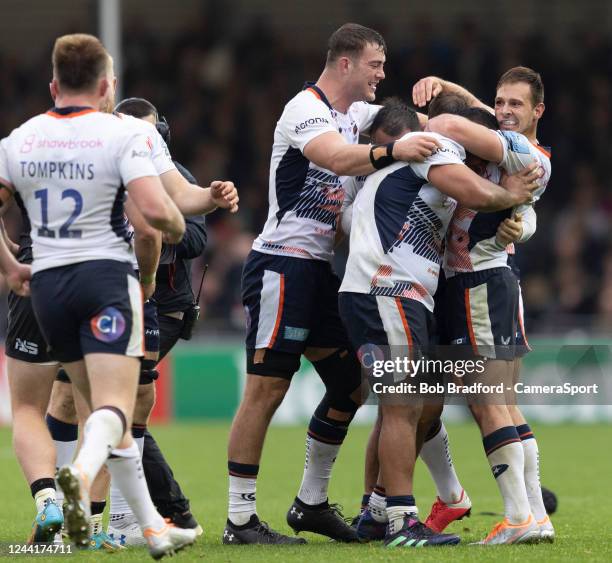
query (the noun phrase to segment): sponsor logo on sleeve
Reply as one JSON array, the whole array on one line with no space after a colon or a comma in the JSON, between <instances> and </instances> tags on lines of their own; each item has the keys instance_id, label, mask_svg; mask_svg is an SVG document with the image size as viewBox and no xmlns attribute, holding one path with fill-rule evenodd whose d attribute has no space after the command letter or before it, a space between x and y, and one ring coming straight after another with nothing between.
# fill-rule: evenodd
<instances>
[{"instance_id":1,"label":"sponsor logo on sleeve","mask_svg":"<svg viewBox=\"0 0 612 563\"><path fill-rule=\"evenodd\" d=\"M308 128L316 125L329 124L329 120L325 118L319 117L311 118L307 119L295 127L295 133L297 134L304 130Z\"/></svg>"}]
</instances>

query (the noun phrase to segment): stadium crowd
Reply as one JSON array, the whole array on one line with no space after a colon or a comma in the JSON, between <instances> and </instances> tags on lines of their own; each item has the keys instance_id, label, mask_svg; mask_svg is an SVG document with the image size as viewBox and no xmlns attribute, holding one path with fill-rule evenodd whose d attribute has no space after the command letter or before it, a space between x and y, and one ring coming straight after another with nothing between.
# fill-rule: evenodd
<instances>
[{"instance_id":1,"label":"stadium crowd","mask_svg":"<svg viewBox=\"0 0 612 563\"><path fill-rule=\"evenodd\" d=\"M605 35L579 30L567 36L563 49L554 48L544 29L523 37L500 36L468 19L458 24L453 35L444 38L422 21L401 41L389 41L386 75L376 98L397 94L409 101L412 85L421 77L434 74L462 84L489 103L497 76L507 68L520 63L539 70L546 85L546 113L540 124L540 143L552 148L554 171L548 196L538 205L538 236L518 250L522 272L528 331L542 333L565 332L575 329L603 333L612 330L612 192L606 172L611 155L609 101L612 90L612 42ZM263 225L267 210L269 152L275 124L284 104L301 88L304 77L316 78L322 55L320 45L297 45L284 42L262 22L255 21L238 37L229 38L223 29L201 20L177 37L161 38L136 22L127 22L123 36L124 54L123 93L152 100L172 125L172 153L200 179L230 176L241 189L241 212L237 215L221 214L210 217L207 261L210 265L201 304L207 322L199 324L198 331L243 331L244 317L240 296L240 272L253 238ZM27 118L51 106L42 76L48 73L47 50L44 57L30 65L0 55L0 130L5 134ZM199 283L201 268L193 268L193 279ZM3 297L0 311L5 311L7 301Z\"/></svg>"}]
</instances>

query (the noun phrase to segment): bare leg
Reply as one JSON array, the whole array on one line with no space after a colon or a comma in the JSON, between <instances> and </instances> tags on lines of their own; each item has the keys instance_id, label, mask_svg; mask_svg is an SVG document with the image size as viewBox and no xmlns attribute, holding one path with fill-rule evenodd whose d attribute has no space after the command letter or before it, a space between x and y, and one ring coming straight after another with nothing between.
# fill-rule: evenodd
<instances>
[{"instance_id":1,"label":"bare leg","mask_svg":"<svg viewBox=\"0 0 612 563\"><path fill-rule=\"evenodd\" d=\"M45 416L53 384L58 368L57 364L48 365L27 363L7 356L7 369L11 398L13 417L13 443L16 455L26 479L29 484L39 479L46 478L53 478L55 471L55 448L45 421Z\"/></svg>"}]
</instances>

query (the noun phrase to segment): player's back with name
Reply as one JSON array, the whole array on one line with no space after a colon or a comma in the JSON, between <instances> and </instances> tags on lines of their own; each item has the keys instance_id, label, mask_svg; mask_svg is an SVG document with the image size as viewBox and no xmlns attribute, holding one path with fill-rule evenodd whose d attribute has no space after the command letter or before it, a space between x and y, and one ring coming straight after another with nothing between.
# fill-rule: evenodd
<instances>
[{"instance_id":1,"label":"player's back with name","mask_svg":"<svg viewBox=\"0 0 612 563\"><path fill-rule=\"evenodd\" d=\"M13 186L20 195L32 224L33 251L34 255L33 272L91 260L111 259L126 262L131 260L132 251L123 222L124 187L137 178L157 175L151 160L151 141L139 130L113 115L99 112L89 108L56 108L29 120L2 140L0 154L0 178Z\"/></svg>"}]
</instances>

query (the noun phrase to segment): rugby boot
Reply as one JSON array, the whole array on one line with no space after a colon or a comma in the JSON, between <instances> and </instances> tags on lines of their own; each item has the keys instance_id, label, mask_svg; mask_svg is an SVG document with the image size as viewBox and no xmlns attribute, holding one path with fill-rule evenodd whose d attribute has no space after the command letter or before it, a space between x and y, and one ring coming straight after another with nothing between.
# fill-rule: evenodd
<instances>
[{"instance_id":1,"label":"rugby boot","mask_svg":"<svg viewBox=\"0 0 612 563\"><path fill-rule=\"evenodd\" d=\"M341 511L342 509L339 505L326 502L316 506L308 506L301 502L296 498L289 510L287 514L287 522L292 529L297 533L306 531L324 535L336 541L343 542L359 542L359 537L356 531L344 518Z\"/></svg>"},{"instance_id":2,"label":"rugby boot","mask_svg":"<svg viewBox=\"0 0 612 563\"><path fill-rule=\"evenodd\" d=\"M77 548L82 549L89 547L89 532L90 502L88 490L85 480L81 473L75 465L67 465L59 469L56 479L64 494L64 501L63 505L65 526L69 537L75 544Z\"/></svg>"},{"instance_id":3,"label":"rugby boot","mask_svg":"<svg viewBox=\"0 0 612 563\"><path fill-rule=\"evenodd\" d=\"M425 525L436 532L441 533L451 522L462 519L465 517L469 517L471 513L471 502L465 491L462 491L460 499L457 503L448 504L444 502L438 497L432 506L430 514L425 521Z\"/></svg>"},{"instance_id":4,"label":"rugby boot","mask_svg":"<svg viewBox=\"0 0 612 563\"><path fill-rule=\"evenodd\" d=\"M484 540L480 541L475 545L497 545L527 543L534 543L540 540L540 527L531 513L525 522L518 524L511 524L507 518L498 523L494 527Z\"/></svg>"},{"instance_id":5,"label":"rugby boot","mask_svg":"<svg viewBox=\"0 0 612 563\"><path fill-rule=\"evenodd\" d=\"M403 525L396 533L391 533L388 526L384 544L386 548L412 548L456 545L460 542L460 538L453 534L440 534L433 531L418 520L418 515L414 513L404 514Z\"/></svg>"},{"instance_id":6,"label":"rugby boot","mask_svg":"<svg viewBox=\"0 0 612 563\"><path fill-rule=\"evenodd\" d=\"M38 543L53 543L56 534L61 530L64 520L61 510L53 500L47 499L42 510L36 516L32 526L32 530L29 538L27 544Z\"/></svg>"},{"instance_id":7,"label":"rugby boot","mask_svg":"<svg viewBox=\"0 0 612 563\"><path fill-rule=\"evenodd\" d=\"M248 523L242 526L234 525L228 518L221 542L226 545L257 544L292 545L305 544L306 540L302 538L293 537L282 534L271 529L266 522L260 521L257 515L253 514Z\"/></svg>"},{"instance_id":8,"label":"rugby boot","mask_svg":"<svg viewBox=\"0 0 612 563\"><path fill-rule=\"evenodd\" d=\"M542 520L537 521L539 529L539 542L553 543L555 538L555 531L549 516L545 516Z\"/></svg>"},{"instance_id":9,"label":"rugby boot","mask_svg":"<svg viewBox=\"0 0 612 563\"><path fill-rule=\"evenodd\" d=\"M155 530L152 528L144 528L143 535L147 543L149 552L152 557L157 560L165 556L171 556L194 543L196 536L195 530L178 528L166 520L163 527L159 530Z\"/></svg>"},{"instance_id":10,"label":"rugby boot","mask_svg":"<svg viewBox=\"0 0 612 563\"><path fill-rule=\"evenodd\" d=\"M374 519L369 509L366 508L362 513L356 527L356 530L360 540L369 541L383 540L386 534L387 522L380 522Z\"/></svg>"}]
</instances>

